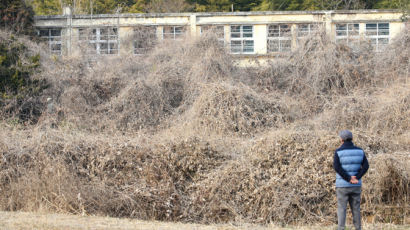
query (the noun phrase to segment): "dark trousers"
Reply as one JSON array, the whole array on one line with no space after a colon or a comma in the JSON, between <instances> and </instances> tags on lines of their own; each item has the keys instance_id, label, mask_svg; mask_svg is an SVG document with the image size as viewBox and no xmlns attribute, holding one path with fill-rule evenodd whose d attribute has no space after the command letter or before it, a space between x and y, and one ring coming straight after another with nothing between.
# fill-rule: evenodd
<instances>
[{"instance_id":1,"label":"dark trousers","mask_svg":"<svg viewBox=\"0 0 410 230\"><path fill-rule=\"evenodd\" d=\"M336 188L337 199L338 203L337 213L338 219L338 230L345 230L346 215L347 203L349 203L352 212L353 220L353 224L356 230L361 230L361 216L360 212L361 192L361 187L343 187L339 188Z\"/></svg>"}]
</instances>

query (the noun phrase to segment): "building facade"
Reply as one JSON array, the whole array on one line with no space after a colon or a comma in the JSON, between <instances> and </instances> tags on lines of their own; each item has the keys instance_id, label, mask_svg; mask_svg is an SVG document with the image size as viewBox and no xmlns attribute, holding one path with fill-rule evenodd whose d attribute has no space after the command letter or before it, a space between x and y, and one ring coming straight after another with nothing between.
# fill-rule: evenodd
<instances>
[{"instance_id":1,"label":"building facade","mask_svg":"<svg viewBox=\"0 0 410 230\"><path fill-rule=\"evenodd\" d=\"M367 10L345 11L292 11L270 12L240 12L218 13L173 13L151 14L121 14L99 15L73 15L70 9L66 8L63 15L47 16L35 16L35 24L39 34L48 44L51 53L59 55L75 55L85 50L91 54L100 55L114 55L129 54L142 55L155 46L158 42L169 39L174 40L185 38L200 36L209 31L214 32L219 42L225 46L228 51L241 57L267 57L284 53L297 49L300 40L318 31L322 31L333 40L337 42L352 43L365 40L371 43L376 51L380 51L390 43L393 38L405 28L405 23L401 19L402 13L395 10Z\"/></svg>"}]
</instances>

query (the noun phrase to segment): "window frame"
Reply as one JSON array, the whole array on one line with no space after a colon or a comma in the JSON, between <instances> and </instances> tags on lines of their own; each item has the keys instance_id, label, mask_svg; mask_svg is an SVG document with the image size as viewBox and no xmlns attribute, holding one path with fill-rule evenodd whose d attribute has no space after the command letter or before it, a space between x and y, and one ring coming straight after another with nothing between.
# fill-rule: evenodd
<instances>
[{"instance_id":1,"label":"window frame","mask_svg":"<svg viewBox=\"0 0 410 230\"><path fill-rule=\"evenodd\" d=\"M388 22L369 22L365 23L365 35L366 37L371 43L374 47L375 51L379 52L386 48L390 43L390 23ZM373 25L372 24L376 25L375 30L370 30L368 29L368 25ZM384 29L380 29L380 24L388 25L387 26L387 35L386 32L386 27L381 27ZM385 43L380 43L381 40L387 40L387 42Z\"/></svg>"},{"instance_id":2,"label":"window frame","mask_svg":"<svg viewBox=\"0 0 410 230\"><path fill-rule=\"evenodd\" d=\"M142 26L138 26L133 28L133 54L136 55L144 55L154 48L157 43L158 39L157 38L157 26L148 26L144 25ZM137 47L136 44L138 44L139 39L143 39L145 41L140 44L146 45L146 47ZM138 35L143 35L139 38Z\"/></svg>"},{"instance_id":3,"label":"window frame","mask_svg":"<svg viewBox=\"0 0 410 230\"><path fill-rule=\"evenodd\" d=\"M183 38L186 34L186 26L174 25L167 25L162 27L162 39L165 40L178 40ZM166 32L166 28L172 28L172 32ZM176 28L181 28L181 32L177 32ZM168 36L168 35L173 35L169 37Z\"/></svg>"},{"instance_id":4,"label":"window frame","mask_svg":"<svg viewBox=\"0 0 410 230\"><path fill-rule=\"evenodd\" d=\"M79 28L78 41L87 43L93 48L92 50L93 54L104 55L118 55L119 53L118 27L94 27L90 28ZM101 33L106 31L106 33Z\"/></svg>"},{"instance_id":5,"label":"window frame","mask_svg":"<svg viewBox=\"0 0 410 230\"><path fill-rule=\"evenodd\" d=\"M50 53L60 55L62 55L62 28L60 27L51 27L49 28L38 28L37 31L38 36L42 39L47 42ZM53 35L52 31L59 31L59 35L55 36L56 35ZM41 31L47 31L47 35L42 35ZM59 47L58 49L54 49L55 46Z\"/></svg>"},{"instance_id":6,"label":"window frame","mask_svg":"<svg viewBox=\"0 0 410 230\"><path fill-rule=\"evenodd\" d=\"M298 39L305 38L312 35L313 34L318 32L319 28L319 24L317 23L299 23L301 24L297 24L296 33L297 40ZM307 25L308 30L307 31L301 31L300 27L303 25ZM305 34L301 35L302 32Z\"/></svg>"},{"instance_id":7,"label":"window frame","mask_svg":"<svg viewBox=\"0 0 410 230\"><path fill-rule=\"evenodd\" d=\"M200 28L200 36L202 36L207 33L213 33L216 37L218 41L218 42L221 46L225 46L225 26L223 25L201 25Z\"/></svg>"},{"instance_id":8,"label":"window frame","mask_svg":"<svg viewBox=\"0 0 410 230\"><path fill-rule=\"evenodd\" d=\"M292 51L292 42L293 38L292 33L292 24L284 23L276 23L274 24L268 24L267 27L267 53L287 53ZM273 45L273 43L277 43L277 51L276 49L272 49ZM277 29L272 29L269 27L274 27L272 26L277 26ZM272 32L270 31L275 31L276 30L277 32L270 33ZM290 44L288 46L284 45L286 44Z\"/></svg>"},{"instance_id":9,"label":"window frame","mask_svg":"<svg viewBox=\"0 0 410 230\"><path fill-rule=\"evenodd\" d=\"M254 54L255 52L254 31L254 27L253 25L245 24L242 24L238 25L230 25L230 45L229 43L230 48L230 50L229 48L231 54ZM239 51L237 52L233 52L233 48L235 48L231 45L234 43L238 44L234 47L239 47ZM240 29L234 32L233 32L233 27L237 27ZM250 27L250 32L249 29L245 31L243 27ZM233 38L233 34L238 35L234 37Z\"/></svg>"},{"instance_id":10,"label":"window frame","mask_svg":"<svg viewBox=\"0 0 410 230\"><path fill-rule=\"evenodd\" d=\"M354 41L355 42L359 41L360 37L360 23L339 23L335 24L335 39L336 43L341 43L345 41L347 45L351 45ZM344 26L344 30L342 26ZM340 33L340 35L337 34Z\"/></svg>"}]
</instances>

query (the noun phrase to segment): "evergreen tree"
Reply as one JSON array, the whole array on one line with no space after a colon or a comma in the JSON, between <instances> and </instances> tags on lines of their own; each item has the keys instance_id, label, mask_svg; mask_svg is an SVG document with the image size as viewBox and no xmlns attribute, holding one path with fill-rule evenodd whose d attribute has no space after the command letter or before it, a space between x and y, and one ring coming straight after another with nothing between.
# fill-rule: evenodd
<instances>
[{"instance_id":1,"label":"evergreen tree","mask_svg":"<svg viewBox=\"0 0 410 230\"><path fill-rule=\"evenodd\" d=\"M61 14L63 6L72 6L74 14L102 14L125 13L162 12L182 12L186 11L205 12L217 12L215 11L227 12L231 11L233 6L233 11L249 11L253 10L266 11L283 11L290 10L294 11L301 10L330 10L353 9L407 9L408 12L410 0L31 0L36 14L40 15Z\"/></svg>"},{"instance_id":2,"label":"evergreen tree","mask_svg":"<svg viewBox=\"0 0 410 230\"><path fill-rule=\"evenodd\" d=\"M31 6L26 5L24 0L2 0L0 3L0 27L10 30L16 33L27 34L33 34L34 32L33 26L34 20L34 12Z\"/></svg>"},{"instance_id":3,"label":"evergreen tree","mask_svg":"<svg viewBox=\"0 0 410 230\"><path fill-rule=\"evenodd\" d=\"M195 5L195 11L200 12L224 12L231 11L233 6L233 11L249 11L255 8L259 5L260 5L262 1L260 0L206 0L187 0L191 3Z\"/></svg>"},{"instance_id":4,"label":"evergreen tree","mask_svg":"<svg viewBox=\"0 0 410 230\"><path fill-rule=\"evenodd\" d=\"M124 13L140 13L144 12L147 5L148 0L33 0L32 4L36 14L39 15L54 15L61 14L63 6L68 6L72 7L74 14L103 14Z\"/></svg>"},{"instance_id":5,"label":"evergreen tree","mask_svg":"<svg viewBox=\"0 0 410 230\"><path fill-rule=\"evenodd\" d=\"M290 4L290 0L262 0L262 3L258 6L254 9L256 10L267 11L280 11L287 10ZM296 9L294 10L298 10L300 9Z\"/></svg>"},{"instance_id":6,"label":"evergreen tree","mask_svg":"<svg viewBox=\"0 0 410 230\"><path fill-rule=\"evenodd\" d=\"M387 9L398 9L403 8L404 5L409 4L410 0L262 0L261 4L254 8L254 10L273 10L278 11L285 10L340 10L344 9L348 10L357 9Z\"/></svg>"},{"instance_id":7,"label":"evergreen tree","mask_svg":"<svg viewBox=\"0 0 410 230\"><path fill-rule=\"evenodd\" d=\"M56 0L33 0L32 4L35 11L36 15L53 15L60 14L62 13L61 2Z\"/></svg>"},{"instance_id":8,"label":"evergreen tree","mask_svg":"<svg viewBox=\"0 0 410 230\"><path fill-rule=\"evenodd\" d=\"M288 5L287 10L297 10L301 9L304 1L302 0L291 0L289 6Z\"/></svg>"},{"instance_id":9,"label":"evergreen tree","mask_svg":"<svg viewBox=\"0 0 410 230\"><path fill-rule=\"evenodd\" d=\"M379 0L374 3L373 7L377 9L401 9L405 11L409 11L410 7L410 0Z\"/></svg>"},{"instance_id":10,"label":"evergreen tree","mask_svg":"<svg viewBox=\"0 0 410 230\"><path fill-rule=\"evenodd\" d=\"M46 81L32 79L31 76L40 65L40 55L31 55L27 48L23 43L16 39L14 34L21 34L34 35L34 12L31 7L26 5L24 0L4 0L0 2L0 23L1 29L5 29L15 33L13 34L2 32L0 39L0 112L12 116L17 113L20 121L35 121L41 113L36 105L42 103L24 103L34 98L38 98L42 90L48 87Z\"/></svg>"}]
</instances>

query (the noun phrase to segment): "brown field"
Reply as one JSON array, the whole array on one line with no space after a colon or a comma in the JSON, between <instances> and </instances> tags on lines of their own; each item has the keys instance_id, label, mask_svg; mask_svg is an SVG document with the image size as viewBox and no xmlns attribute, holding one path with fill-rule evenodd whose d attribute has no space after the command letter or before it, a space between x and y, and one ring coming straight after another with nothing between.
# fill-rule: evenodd
<instances>
[{"instance_id":1,"label":"brown field","mask_svg":"<svg viewBox=\"0 0 410 230\"><path fill-rule=\"evenodd\" d=\"M27 213L29 212L0 212L0 230L23 230L27 229L46 230L119 230L126 230L130 229L135 230L283 230L287 229L292 230L318 230L335 229L337 226L321 226L317 225L309 226L293 226L280 227L269 224L264 226L256 225L235 223L235 225L230 224L208 225L177 223L153 221L146 221L121 218L117 218L90 216L83 216L63 214ZM376 224L368 224L364 223L363 230L401 230L410 229L410 225Z\"/></svg>"}]
</instances>

